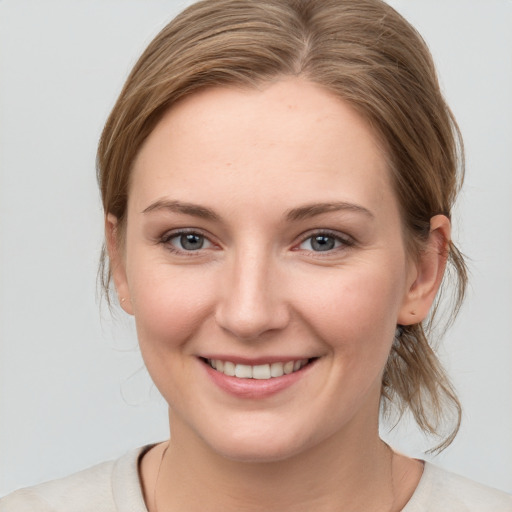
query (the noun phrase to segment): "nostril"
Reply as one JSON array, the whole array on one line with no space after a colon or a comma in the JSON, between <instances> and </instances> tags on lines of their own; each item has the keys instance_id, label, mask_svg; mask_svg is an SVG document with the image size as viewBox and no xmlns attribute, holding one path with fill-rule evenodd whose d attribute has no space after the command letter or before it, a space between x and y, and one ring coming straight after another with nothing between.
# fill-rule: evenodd
<instances>
[{"instance_id":1,"label":"nostril","mask_svg":"<svg viewBox=\"0 0 512 512\"><path fill-rule=\"evenodd\" d=\"M215 315L215 319L218 326L238 339L242 341L254 341L259 339L269 332L275 332L283 329L289 324L289 314L285 305L262 303L256 303L253 301L244 301L242 300L236 301L232 299L229 304L222 304L217 311Z\"/></svg>"}]
</instances>

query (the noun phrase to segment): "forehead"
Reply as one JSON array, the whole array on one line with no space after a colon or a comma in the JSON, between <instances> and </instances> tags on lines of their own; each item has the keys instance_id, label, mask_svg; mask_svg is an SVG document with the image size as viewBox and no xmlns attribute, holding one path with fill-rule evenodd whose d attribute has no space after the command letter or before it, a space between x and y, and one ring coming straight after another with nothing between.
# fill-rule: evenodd
<instances>
[{"instance_id":1,"label":"forehead","mask_svg":"<svg viewBox=\"0 0 512 512\"><path fill-rule=\"evenodd\" d=\"M212 202L217 197L229 197L232 204L237 196L248 207L252 204L256 207L274 198L283 203L328 200L370 201L376 204L393 196L384 152L377 137L362 117L349 105L321 87L300 79L285 79L253 90L228 87L206 89L190 96L168 111L143 145L134 165L129 202L136 203L139 211L150 201L167 194L185 195L187 200Z\"/></svg>"}]
</instances>

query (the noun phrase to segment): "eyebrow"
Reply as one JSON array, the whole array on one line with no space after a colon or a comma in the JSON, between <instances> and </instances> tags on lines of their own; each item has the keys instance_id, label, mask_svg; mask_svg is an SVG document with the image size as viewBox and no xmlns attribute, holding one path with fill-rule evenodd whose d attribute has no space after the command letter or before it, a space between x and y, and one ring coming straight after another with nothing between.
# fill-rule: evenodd
<instances>
[{"instance_id":1,"label":"eyebrow","mask_svg":"<svg viewBox=\"0 0 512 512\"><path fill-rule=\"evenodd\" d=\"M171 200L158 200L143 210L144 214L149 212L162 210L194 216L214 221L220 220L220 217L211 209L191 203Z\"/></svg>"},{"instance_id":2,"label":"eyebrow","mask_svg":"<svg viewBox=\"0 0 512 512\"><path fill-rule=\"evenodd\" d=\"M311 204L289 210L286 214L286 219L289 221L295 221L302 220L326 213L338 211L349 211L363 214L373 219L374 217L373 213L367 209L359 205L341 201L343 202L315 203Z\"/></svg>"},{"instance_id":3,"label":"eyebrow","mask_svg":"<svg viewBox=\"0 0 512 512\"><path fill-rule=\"evenodd\" d=\"M347 211L361 213L373 219L374 215L367 209L357 204L345 202L330 202L328 203L314 203L288 210L285 215L286 220L291 221L297 221L302 220L326 213L338 211ZM175 200L158 200L143 210L144 214L154 211L166 210L172 212L184 214L215 221L221 220L219 215L209 208L192 203L188 203Z\"/></svg>"}]
</instances>

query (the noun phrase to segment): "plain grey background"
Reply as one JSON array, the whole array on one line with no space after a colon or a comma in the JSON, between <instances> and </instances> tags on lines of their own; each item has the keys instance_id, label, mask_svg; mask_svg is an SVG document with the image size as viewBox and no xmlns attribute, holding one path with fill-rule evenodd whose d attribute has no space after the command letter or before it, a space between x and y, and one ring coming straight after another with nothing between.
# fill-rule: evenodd
<instances>
[{"instance_id":1,"label":"plain grey background","mask_svg":"<svg viewBox=\"0 0 512 512\"><path fill-rule=\"evenodd\" d=\"M114 317L96 302L96 269L102 238L102 215L95 180L95 151L101 128L129 70L146 44L188 2L153 0L1 0L0 13L0 496L14 489L64 475L106 459L119 456L132 447L166 438L168 430L165 404L152 385L139 356L131 321L120 309ZM456 324L444 340L441 351L464 405L464 423L457 441L436 460L438 464L498 488L512 491L512 264L512 2L508 0L392 0L392 4L418 28L430 46L439 69L443 89L460 123L467 149L467 180L455 217L455 239L470 258L471 282L468 299ZM394 430L387 438L403 450L418 457L428 444L409 424Z\"/></svg>"}]
</instances>

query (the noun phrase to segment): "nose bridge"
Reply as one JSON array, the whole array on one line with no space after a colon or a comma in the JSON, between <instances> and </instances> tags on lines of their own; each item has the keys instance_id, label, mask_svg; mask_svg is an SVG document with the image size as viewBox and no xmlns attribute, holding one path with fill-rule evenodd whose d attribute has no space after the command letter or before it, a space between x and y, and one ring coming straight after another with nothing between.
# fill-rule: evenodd
<instances>
[{"instance_id":1,"label":"nose bridge","mask_svg":"<svg viewBox=\"0 0 512 512\"><path fill-rule=\"evenodd\" d=\"M247 244L232 255L227 273L226 280L223 284L223 294L217 310L217 321L221 327L241 339L255 339L268 331L281 329L288 323L288 314L286 302L279 285L278 270L278 263L272 252L254 244Z\"/></svg>"}]
</instances>

